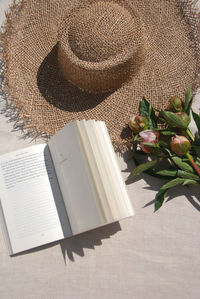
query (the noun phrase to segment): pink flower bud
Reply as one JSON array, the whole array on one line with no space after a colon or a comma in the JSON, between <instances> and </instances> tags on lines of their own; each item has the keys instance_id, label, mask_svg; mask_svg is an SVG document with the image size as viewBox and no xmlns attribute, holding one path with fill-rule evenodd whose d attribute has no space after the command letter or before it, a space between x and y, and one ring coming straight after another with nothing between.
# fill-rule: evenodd
<instances>
[{"instance_id":1,"label":"pink flower bud","mask_svg":"<svg viewBox=\"0 0 200 299\"><path fill-rule=\"evenodd\" d=\"M169 106L168 109L173 112L181 112L183 109L182 105L183 105L182 101L179 97L175 96L171 97L173 98L170 98L169 102Z\"/></svg>"},{"instance_id":2,"label":"pink flower bud","mask_svg":"<svg viewBox=\"0 0 200 299\"><path fill-rule=\"evenodd\" d=\"M134 133L137 133L148 128L148 119L146 117L139 115L138 114L135 118L134 116L130 119L128 124L131 129Z\"/></svg>"},{"instance_id":3,"label":"pink flower bud","mask_svg":"<svg viewBox=\"0 0 200 299\"><path fill-rule=\"evenodd\" d=\"M149 143L156 144L158 140L159 135L158 131L150 130L145 130L139 133L140 138L139 138L141 149L146 153L151 153L153 152L153 148L149 146L144 144L145 143Z\"/></svg>"},{"instance_id":4,"label":"pink flower bud","mask_svg":"<svg viewBox=\"0 0 200 299\"><path fill-rule=\"evenodd\" d=\"M172 137L170 145L173 152L177 154L178 156L182 156L184 155L190 150L191 146L191 145L188 139L184 136L175 135L177 136L173 137Z\"/></svg>"}]
</instances>

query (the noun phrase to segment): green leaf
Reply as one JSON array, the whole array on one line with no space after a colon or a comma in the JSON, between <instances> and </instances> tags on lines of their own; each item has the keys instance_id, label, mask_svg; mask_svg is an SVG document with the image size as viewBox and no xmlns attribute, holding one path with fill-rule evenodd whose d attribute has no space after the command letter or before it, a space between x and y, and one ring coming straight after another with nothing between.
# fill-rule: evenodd
<instances>
[{"instance_id":1,"label":"green leaf","mask_svg":"<svg viewBox=\"0 0 200 299\"><path fill-rule=\"evenodd\" d=\"M188 107L191 97L192 90L190 86L187 90L185 97L184 111L187 112L185 111L189 108Z\"/></svg>"},{"instance_id":2,"label":"green leaf","mask_svg":"<svg viewBox=\"0 0 200 299\"><path fill-rule=\"evenodd\" d=\"M159 141L159 145L165 148L168 147L168 143L160 139Z\"/></svg>"},{"instance_id":3,"label":"green leaf","mask_svg":"<svg viewBox=\"0 0 200 299\"><path fill-rule=\"evenodd\" d=\"M160 159L152 160L154 161L149 161L145 163L143 163L137 166L131 173L128 177L128 179L132 178L133 176L138 175L142 172L147 170L148 169L152 168L154 166L159 162L161 161L161 157Z\"/></svg>"},{"instance_id":4,"label":"green leaf","mask_svg":"<svg viewBox=\"0 0 200 299\"><path fill-rule=\"evenodd\" d=\"M194 161L198 168L200 168L200 157L196 157L195 156Z\"/></svg>"},{"instance_id":5,"label":"green leaf","mask_svg":"<svg viewBox=\"0 0 200 299\"><path fill-rule=\"evenodd\" d=\"M144 172L150 175L150 176L157 177L161 179L164 179L175 178L176 176L177 171L163 170L159 170L159 171L155 169L150 169Z\"/></svg>"},{"instance_id":6,"label":"green leaf","mask_svg":"<svg viewBox=\"0 0 200 299\"><path fill-rule=\"evenodd\" d=\"M162 149L167 153L170 158L174 156L174 154L167 148Z\"/></svg>"},{"instance_id":7,"label":"green leaf","mask_svg":"<svg viewBox=\"0 0 200 299\"><path fill-rule=\"evenodd\" d=\"M183 129L187 129L187 124L185 124L185 122L178 116L174 113L169 111L163 111L162 109L161 113L162 115L165 119L165 120L169 126Z\"/></svg>"},{"instance_id":8,"label":"green leaf","mask_svg":"<svg viewBox=\"0 0 200 299\"><path fill-rule=\"evenodd\" d=\"M191 179L195 180L200 181L200 177L198 175L191 173L189 173L185 171L181 170L177 170L177 177L181 177L187 179Z\"/></svg>"},{"instance_id":9,"label":"green leaf","mask_svg":"<svg viewBox=\"0 0 200 299\"><path fill-rule=\"evenodd\" d=\"M175 156L173 157L171 157L171 158L176 165L181 169L187 172L194 173L194 171L192 167L187 163L182 161L183 160L179 157Z\"/></svg>"},{"instance_id":10,"label":"green leaf","mask_svg":"<svg viewBox=\"0 0 200 299\"><path fill-rule=\"evenodd\" d=\"M194 143L195 145L200 146L200 136L198 132L195 133L195 138Z\"/></svg>"},{"instance_id":11,"label":"green leaf","mask_svg":"<svg viewBox=\"0 0 200 299\"><path fill-rule=\"evenodd\" d=\"M167 130L168 131L160 131L161 134L165 136L174 136L177 134L175 132Z\"/></svg>"},{"instance_id":12,"label":"green leaf","mask_svg":"<svg viewBox=\"0 0 200 299\"><path fill-rule=\"evenodd\" d=\"M150 117L150 118L149 122L150 120L151 129L156 129L157 127L157 118L155 114L155 112L152 106Z\"/></svg>"},{"instance_id":13,"label":"green leaf","mask_svg":"<svg viewBox=\"0 0 200 299\"><path fill-rule=\"evenodd\" d=\"M147 146L150 147L155 148L156 146L156 144L154 143L142 143L142 144Z\"/></svg>"},{"instance_id":14,"label":"green leaf","mask_svg":"<svg viewBox=\"0 0 200 299\"><path fill-rule=\"evenodd\" d=\"M169 189L178 185L186 185L191 184L195 184L199 183L197 181L183 178L177 178L175 179L170 181L163 185L160 189L156 196L155 207L155 211L157 211L162 205L164 201L166 196Z\"/></svg>"},{"instance_id":15,"label":"green leaf","mask_svg":"<svg viewBox=\"0 0 200 299\"><path fill-rule=\"evenodd\" d=\"M175 178L179 177L181 178L190 179L198 181L200 181L200 180L199 176L182 170L159 170L159 171L155 169L152 169L145 171L149 175L161 178Z\"/></svg>"},{"instance_id":16,"label":"green leaf","mask_svg":"<svg viewBox=\"0 0 200 299\"><path fill-rule=\"evenodd\" d=\"M190 116L191 107L192 107L193 98L192 97L188 104L186 109L185 110L186 113Z\"/></svg>"},{"instance_id":17,"label":"green leaf","mask_svg":"<svg viewBox=\"0 0 200 299\"><path fill-rule=\"evenodd\" d=\"M150 108L150 103L143 97L141 102L140 103L139 111L140 115L147 117L149 116Z\"/></svg>"},{"instance_id":18,"label":"green leaf","mask_svg":"<svg viewBox=\"0 0 200 299\"><path fill-rule=\"evenodd\" d=\"M153 155L157 157L162 157L162 158L166 157L166 154L163 148L159 147L155 147L153 151Z\"/></svg>"},{"instance_id":19,"label":"green leaf","mask_svg":"<svg viewBox=\"0 0 200 299\"><path fill-rule=\"evenodd\" d=\"M161 170L159 171L155 171L154 173L161 176L168 177L176 177L177 175L177 171L175 170Z\"/></svg>"},{"instance_id":20,"label":"green leaf","mask_svg":"<svg viewBox=\"0 0 200 299\"><path fill-rule=\"evenodd\" d=\"M198 182L196 180L186 179L182 185L184 186L190 184L198 184Z\"/></svg>"},{"instance_id":21,"label":"green leaf","mask_svg":"<svg viewBox=\"0 0 200 299\"><path fill-rule=\"evenodd\" d=\"M200 116L192 110L192 115L198 129L199 132L200 130Z\"/></svg>"},{"instance_id":22,"label":"green leaf","mask_svg":"<svg viewBox=\"0 0 200 299\"><path fill-rule=\"evenodd\" d=\"M154 109L153 108L151 104L143 97L141 102L140 105L139 109L140 115L147 117L149 121L149 129L155 129L157 126L157 120Z\"/></svg>"},{"instance_id":23,"label":"green leaf","mask_svg":"<svg viewBox=\"0 0 200 299\"><path fill-rule=\"evenodd\" d=\"M155 208L154 212L156 212L162 205L164 201L167 194L167 191L169 190L161 190L157 193L156 198L155 204Z\"/></svg>"},{"instance_id":24,"label":"green leaf","mask_svg":"<svg viewBox=\"0 0 200 299\"><path fill-rule=\"evenodd\" d=\"M186 179L184 178L177 178L173 180L172 180L165 184L159 189L161 190L166 190L181 184L183 184Z\"/></svg>"}]
</instances>

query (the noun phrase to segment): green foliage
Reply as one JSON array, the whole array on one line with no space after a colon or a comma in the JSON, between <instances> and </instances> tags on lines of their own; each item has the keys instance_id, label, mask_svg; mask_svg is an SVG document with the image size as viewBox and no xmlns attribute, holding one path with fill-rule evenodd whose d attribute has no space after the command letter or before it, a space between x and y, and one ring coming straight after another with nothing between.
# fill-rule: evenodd
<instances>
[{"instance_id":1,"label":"green foliage","mask_svg":"<svg viewBox=\"0 0 200 299\"><path fill-rule=\"evenodd\" d=\"M156 159L158 160L149 161L145 163L143 163L137 166L131 173L128 178L129 179L136 175L138 175L143 172L151 168L156 165L160 160L161 162L161 159Z\"/></svg>"},{"instance_id":2,"label":"green foliage","mask_svg":"<svg viewBox=\"0 0 200 299\"><path fill-rule=\"evenodd\" d=\"M193 98L191 98L187 105L187 106L184 111L189 115L190 115L191 108L192 106Z\"/></svg>"},{"instance_id":3,"label":"green foliage","mask_svg":"<svg viewBox=\"0 0 200 299\"><path fill-rule=\"evenodd\" d=\"M182 185L184 186L190 184L197 184L198 182L194 180L182 178L175 178L175 179L170 181L162 186L156 196L155 207L155 211L157 211L162 205L164 201L167 194L168 190L178 185Z\"/></svg>"},{"instance_id":4,"label":"green foliage","mask_svg":"<svg viewBox=\"0 0 200 299\"><path fill-rule=\"evenodd\" d=\"M155 112L151 104L143 97L142 101L141 101L139 109L140 115L147 117L149 121L149 129L155 129L157 126L157 118L155 114Z\"/></svg>"},{"instance_id":5,"label":"green foliage","mask_svg":"<svg viewBox=\"0 0 200 299\"><path fill-rule=\"evenodd\" d=\"M146 143L148 142L145 143L144 141L143 145L145 145L149 147L155 148L156 146L156 144L154 143Z\"/></svg>"},{"instance_id":6,"label":"green foliage","mask_svg":"<svg viewBox=\"0 0 200 299\"><path fill-rule=\"evenodd\" d=\"M165 130L161 130L160 133L165 136L174 136L177 134L173 131Z\"/></svg>"},{"instance_id":7,"label":"green foliage","mask_svg":"<svg viewBox=\"0 0 200 299\"><path fill-rule=\"evenodd\" d=\"M169 170L163 169L165 170L158 170L152 169L145 172L153 176L166 179L170 178L174 178L178 177L188 179L192 179L200 182L200 177L192 173L188 173L187 171L179 170Z\"/></svg>"},{"instance_id":8,"label":"green foliage","mask_svg":"<svg viewBox=\"0 0 200 299\"><path fill-rule=\"evenodd\" d=\"M192 100L192 91L190 87L186 92L185 101L183 107L183 112L174 113L170 111L153 109L152 105L144 98L141 100L139 111L141 115L147 117L149 121L149 128L155 135L155 130L159 133L155 142L147 142L144 137L142 141L142 135L138 134L134 139L133 144L134 151L133 152L133 158L136 164L136 166L130 174L128 178L129 179L144 172L150 175L158 178L168 180L160 189L155 198L155 211L157 211L163 204L167 196L169 190L178 186L185 186L197 184L200 184L200 115L191 110ZM184 156L178 156L173 150L175 149L169 145L176 139L172 138L177 135L184 136L188 139L191 145L188 149ZM198 130L194 137L188 128L190 111L191 112ZM146 151L142 145L148 146L152 150L149 154L142 151L142 149ZM183 143L183 138L177 138L178 142ZM155 110L158 115L156 117Z\"/></svg>"},{"instance_id":9,"label":"green foliage","mask_svg":"<svg viewBox=\"0 0 200 299\"><path fill-rule=\"evenodd\" d=\"M194 173L194 172L193 168L188 164L189 163L183 162L183 159L177 156L174 156L171 158L174 163L182 170L192 173Z\"/></svg>"},{"instance_id":10,"label":"green foliage","mask_svg":"<svg viewBox=\"0 0 200 299\"><path fill-rule=\"evenodd\" d=\"M188 115L190 114L190 110L191 108L193 98L191 97L192 91L191 87L189 87L186 93L185 98L184 110Z\"/></svg>"},{"instance_id":11,"label":"green foliage","mask_svg":"<svg viewBox=\"0 0 200 299\"><path fill-rule=\"evenodd\" d=\"M192 110L192 115L197 127L199 132L200 132L200 116Z\"/></svg>"},{"instance_id":12,"label":"green foliage","mask_svg":"<svg viewBox=\"0 0 200 299\"><path fill-rule=\"evenodd\" d=\"M200 136L198 132L195 133L195 138L194 143L195 145L200 146Z\"/></svg>"}]
</instances>

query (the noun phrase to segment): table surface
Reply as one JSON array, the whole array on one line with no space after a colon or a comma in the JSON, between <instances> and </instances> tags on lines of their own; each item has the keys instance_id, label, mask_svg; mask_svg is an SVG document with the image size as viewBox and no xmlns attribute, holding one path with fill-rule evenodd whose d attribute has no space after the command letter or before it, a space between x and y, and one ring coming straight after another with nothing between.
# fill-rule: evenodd
<instances>
[{"instance_id":1,"label":"table surface","mask_svg":"<svg viewBox=\"0 0 200 299\"><path fill-rule=\"evenodd\" d=\"M150 298L200 299L200 257L199 253L200 245L199 231L200 227L200 192L198 188L186 189L177 189L170 194L170 199L159 212L153 213L153 201L157 190L161 184L157 181L145 176L143 180L140 176L133 184L126 185L134 207L136 215L128 219L64 240L35 249L14 257L9 257L0 231L0 299L21 298L50 298L57 299L68 298L72 299L83 298L91 299L96 298L135 298L139 299ZM13 130L13 125L4 114L0 114L0 154L35 144L31 139L23 139L21 132ZM124 179L126 178L132 165L129 157L125 156L118 158ZM7 0L0 0L0 21L3 22L5 10L11 1ZM199 96L195 102L195 109L198 109ZM1 101L0 110L4 107L5 103ZM37 143L42 141L37 139Z\"/></svg>"}]
</instances>

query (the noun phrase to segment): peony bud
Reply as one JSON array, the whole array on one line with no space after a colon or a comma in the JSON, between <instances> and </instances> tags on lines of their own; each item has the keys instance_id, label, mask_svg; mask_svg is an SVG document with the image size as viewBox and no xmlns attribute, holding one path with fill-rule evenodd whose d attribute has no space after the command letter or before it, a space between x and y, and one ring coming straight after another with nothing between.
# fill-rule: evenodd
<instances>
[{"instance_id":1,"label":"peony bud","mask_svg":"<svg viewBox=\"0 0 200 299\"><path fill-rule=\"evenodd\" d=\"M148 120L147 118L143 116L138 115L135 117L133 117L130 119L128 124L131 129L134 133L137 133L148 128Z\"/></svg>"},{"instance_id":2,"label":"peony bud","mask_svg":"<svg viewBox=\"0 0 200 299\"><path fill-rule=\"evenodd\" d=\"M169 103L169 107L167 108L171 111L176 112L182 112L183 108L182 104L183 105L182 101L179 97L175 96L172 96L174 97L170 98Z\"/></svg>"},{"instance_id":3,"label":"peony bud","mask_svg":"<svg viewBox=\"0 0 200 299\"><path fill-rule=\"evenodd\" d=\"M184 122L186 127L188 127L188 126L190 122L190 118L186 112L177 112L176 115L180 117L180 119Z\"/></svg>"},{"instance_id":4,"label":"peony bud","mask_svg":"<svg viewBox=\"0 0 200 299\"><path fill-rule=\"evenodd\" d=\"M173 152L177 154L178 156L182 156L184 155L190 150L191 146L191 145L188 139L184 136L175 135L177 136L173 137L172 137L170 145Z\"/></svg>"},{"instance_id":5,"label":"peony bud","mask_svg":"<svg viewBox=\"0 0 200 299\"><path fill-rule=\"evenodd\" d=\"M190 118L186 112L179 112L175 113L170 111L161 111L161 115L165 120L165 121L170 127L175 128L183 129L187 129L188 126L190 122Z\"/></svg>"},{"instance_id":6,"label":"peony bud","mask_svg":"<svg viewBox=\"0 0 200 299\"><path fill-rule=\"evenodd\" d=\"M147 145L143 144L144 143L149 143L156 144L156 143L158 139L159 135L158 131L149 130L145 130L139 133L140 138L139 138L141 149L146 153L151 153L153 152L153 148Z\"/></svg>"}]
</instances>

